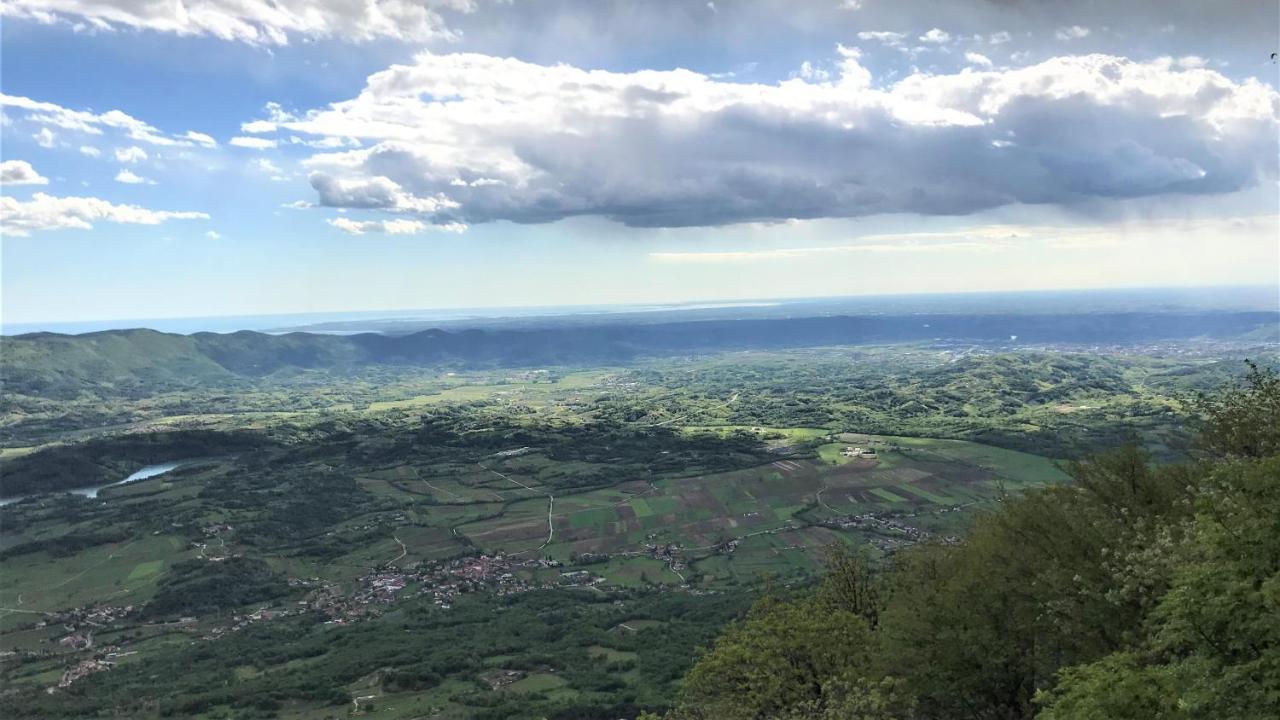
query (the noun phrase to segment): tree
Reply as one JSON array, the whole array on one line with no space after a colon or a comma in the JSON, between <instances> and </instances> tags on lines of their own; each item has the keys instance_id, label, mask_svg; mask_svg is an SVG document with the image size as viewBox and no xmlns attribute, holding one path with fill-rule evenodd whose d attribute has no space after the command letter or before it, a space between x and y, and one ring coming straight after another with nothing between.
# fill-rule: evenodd
<instances>
[{"instance_id":1,"label":"tree","mask_svg":"<svg viewBox=\"0 0 1280 720\"><path fill-rule=\"evenodd\" d=\"M791 710L823 705L833 678L855 677L869 669L874 652L874 639L864 618L851 612L829 608L811 598L797 602L786 602L767 596L756 603L742 622L732 625L698 661L683 682L683 713L688 717L724 720L745 720L776 717Z\"/></svg>"},{"instance_id":2,"label":"tree","mask_svg":"<svg viewBox=\"0 0 1280 720\"><path fill-rule=\"evenodd\" d=\"M1182 542L1172 548L1170 586L1151 612L1146 624L1150 631L1135 648L1063 672L1058 687L1037 699L1047 709L1039 716L1045 720L1070 720L1096 717L1168 720L1205 717L1249 720L1280 717L1280 456L1258 461L1238 461L1217 467L1203 484Z\"/></svg>"},{"instance_id":3,"label":"tree","mask_svg":"<svg viewBox=\"0 0 1280 720\"><path fill-rule=\"evenodd\" d=\"M881 606L881 579L872 566L868 550L864 547L854 551L842 544L833 544L827 548L825 557L826 573L818 592L819 602L832 608L847 611L863 617L872 628L876 626Z\"/></svg>"},{"instance_id":4,"label":"tree","mask_svg":"<svg viewBox=\"0 0 1280 720\"><path fill-rule=\"evenodd\" d=\"M1246 361L1248 369L1242 384L1213 395L1201 395L1191 404L1201 416L1197 446L1214 456L1254 458L1269 457L1280 453L1280 377L1272 368L1264 368L1253 362Z\"/></svg>"}]
</instances>

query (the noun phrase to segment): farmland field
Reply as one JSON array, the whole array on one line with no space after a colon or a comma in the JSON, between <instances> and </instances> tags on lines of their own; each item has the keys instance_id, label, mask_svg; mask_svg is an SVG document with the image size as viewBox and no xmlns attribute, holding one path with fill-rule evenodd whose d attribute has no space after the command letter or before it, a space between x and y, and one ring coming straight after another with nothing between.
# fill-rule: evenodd
<instances>
[{"instance_id":1,"label":"farmland field","mask_svg":"<svg viewBox=\"0 0 1280 720\"><path fill-rule=\"evenodd\" d=\"M485 472L462 467L461 474L429 483L409 481L403 484L431 497L436 509L450 506L502 508L500 512L472 521L448 525L454 538L491 553L522 554L534 552L564 562L583 554L644 554L651 545L673 545L694 562L721 553L729 542L762 535L794 540L786 547L798 553L816 550L844 530L831 530L815 538L802 532L845 515L893 511L907 527L939 529L938 511L988 502L1000 492L1063 480L1064 474L1049 459L964 441L844 434L840 443L825 443L817 447L817 457L782 458L753 468L729 472L625 482L614 486L565 494L542 481L556 463L537 453L486 462ZM760 573L787 572L813 563L797 561L767 543L745 543L732 552L737 565ZM823 439L831 432L819 429L756 427L723 430L753 432L765 437ZM837 455L844 443L881 449L876 460L850 459ZM616 560L603 575L608 583L637 573L622 573L618 566L640 561ZM403 466L383 474L404 478L423 478L425 473ZM431 547L443 553L454 545L446 533ZM691 432L720 432L711 427L685 428ZM549 493L556 496L548 525ZM439 516L432 522L449 521Z\"/></svg>"},{"instance_id":2,"label":"farmland field","mask_svg":"<svg viewBox=\"0 0 1280 720\"><path fill-rule=\"evenodd\" d=\"M184 412L153 418L169 405L138 403L137 420L93 431L78 429L0 456L6 477L44 481L49 467L65 489L113 482L150 463L205 458L167 473L102 491L96 499L56 492L33 495L0 508L0 648L22 658L3 675L36 708L71 696L47 693L73 664L98 652L118 655L111 669L74 681L95 691L83 701L88 716L100 697L127 704L162 667L190 667L183 698L209 697L217 716L237 716L240 698L275 692L292 699L264 716L324 719L332 706L372 697L377 716L457 718L589 705L624 695L647 707L663 707L693 655L763 587L801 588L823 575L831 548L865 549L877 564L920 543L952 543L997 499L1067 479L1054 458L1071 456L1069 443L1008 429L1070 420L1071 413L1032 410L993 429L983 417L958 426L954 408L934 419L886 422L891 412L836 399L834 385L811 396L751 384L785 371L797 387L817 388L850 366L829 354L658 362L595 370L445 372L310 393L245 395L245 412ZM1172 431L1146 415L1130 421L1161 445ZM1103 398L1116 413L1133 403ZM504 632L473 632L498 622ZM174 706L169 714L200 715Z\"/></svg>"}]
</instances>

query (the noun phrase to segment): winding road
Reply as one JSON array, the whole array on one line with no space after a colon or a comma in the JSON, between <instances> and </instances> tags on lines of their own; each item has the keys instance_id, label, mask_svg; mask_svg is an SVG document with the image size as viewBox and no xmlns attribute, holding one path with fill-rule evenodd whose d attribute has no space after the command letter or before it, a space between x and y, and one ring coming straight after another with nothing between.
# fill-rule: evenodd
<instances>
[{"instance_id":1,"label":"winding road","mask_svg":"<svg viewBox=\"0 0 1280 720\"><path fill-rule=\"evenodd\" d=\"M397 556L386 563L388 565L392 565L402 559L407 555L407 548L403 542L399 539L397 535L393 534L393 538L400 547L402 552Z\"/></svg>"},{"instance_id":2,"label":"winding road","mask_svg":"<svg viewBox=\"0 0 1280 720\"><path fill-rule=\"evenodd\" d=\"M528 552L545 548L552 540L554 536L554 527L552 517L554 506L554 495L549 492L546 495L549 500L548 512L547 515L549 532L546 540L536 548L520 552ZM480 465L480 467L525 489L535 493L540 493L537 489L531 487L513 478L495 470Z\"/></svg>"}]
</instances>

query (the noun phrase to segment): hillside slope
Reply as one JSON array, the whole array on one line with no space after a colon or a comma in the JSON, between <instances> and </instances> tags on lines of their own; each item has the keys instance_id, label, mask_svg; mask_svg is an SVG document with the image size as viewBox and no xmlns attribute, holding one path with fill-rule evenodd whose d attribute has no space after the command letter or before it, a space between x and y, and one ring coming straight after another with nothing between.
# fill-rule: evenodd
<instances>
[{"instance_id":1,"label":"hillside slope","mask_svg":"<svg viewBox=\"0 0 1280 720\"><path fill-rule=\"evenodd\" d=\"M1202 338L1225 340L1247 337L1253 342L1276 341L1280 313L1240 312L1236 313L1098 313L1035 315L923 315L733 320L518 330L425 331L403 336L368 334L344 336L298 333L271 335L246 331L228 334L175 335L148 330L123 330L74 335L42 333L0 338L0 370L8 393L51 398L72 398L85 391L105 396L131 397L196 387L230 388L258 378L301 370L345 371L372 364L440 366L529 366L627 362L638 357L739 350L906 342L949 341L991 345L1070 344L1134 344Z\"/></svg>"}]
</instances>

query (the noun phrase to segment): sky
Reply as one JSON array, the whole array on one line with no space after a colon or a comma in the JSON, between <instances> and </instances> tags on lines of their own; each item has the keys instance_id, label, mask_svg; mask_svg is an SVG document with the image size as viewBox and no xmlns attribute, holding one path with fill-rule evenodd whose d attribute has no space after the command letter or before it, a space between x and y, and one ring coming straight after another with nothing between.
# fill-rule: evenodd
<instances>
[{"instance_id":1,"label":"sky","mask_svg":"<svg viewBox=\"0 0 1280 720\"><path fill-rule=\"evenodd\" d=\"M460 307L572 305L931 292L1280 284L1280 91L1280 6L1273 1L1095 0L717 0L710 2L575 0L185 0L0 0L0 318L6 323Z\"/></svg>"}]
</instances>

